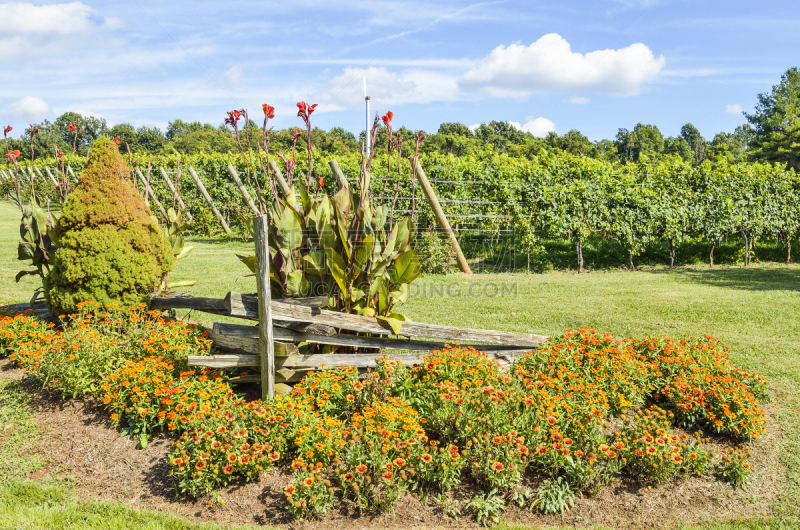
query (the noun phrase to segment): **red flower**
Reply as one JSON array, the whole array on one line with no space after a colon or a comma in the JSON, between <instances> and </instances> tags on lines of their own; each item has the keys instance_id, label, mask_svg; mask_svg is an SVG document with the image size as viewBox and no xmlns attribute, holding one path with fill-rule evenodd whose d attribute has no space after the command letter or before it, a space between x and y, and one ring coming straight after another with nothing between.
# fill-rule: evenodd
<instances>
[{"instance_id":1,"label":"red flower","mask_svg":"<svg viewBox=\"0 0 800 530\"><path fill-rule=\"evenodd\" d=\"M393 112L388 110L387 114L382 117L382 120L387 127L391 127L391 123L393 118Z\"/></svg>"},{"instance_id":2,"label":"red flower","mask_svg":"<svg viewBox=\"0 0 800 530\"><path fill-rule=\"evenodd\" d=\"M114 136L113 141L114 143L118 145L122 144L121 143L121 141L115 137Z\"/></svg>"},{"instance_id":3,"label":"red flower","mask_svg":"<svg viewBox=\"0 0 800 530\"><path fill-rule=\"evenodd\" d=\"M302 134L299 130L295 129L295 131L292 136L292 140L293 142L297 140L298 138L302 136Z\"/></svg>"},{"instance_id":4,"label":"red flower","mask_svg":"<svg viewBox=\"0 0 800 530\"><path fill-rule=\"evenodd\" d=\"M14 151L6 154L6 155L9 159L13 160L17 158L21 153L21 151L17 150Z\"/></svg>"},{"instance_id":5,"label":"red flower","mask_svg":"<svg viewBox=\"0 0 800 530\"><path fill-rule=\"evenodd\" d=\"M77 128L76 127L74 124L70 123L68 127L69 130L72 131L76 131Z\"/></svg>"},{"instance_id":6,"label":"red flower","mask_svg":"<svg viewBox=\"0 0 800 530\"><path fill-rule=\"evenodd\" d=\"M267 118L270 119L274 118L274 107L271 106L267 104L263 104L262 107L264 113Z\"/></svg>"},{"instance_id":7,"label":"red flower","mask_svg":"<svg viewBox=\"0 0 800 530\"><path fill-rule=\"evenodd\" d=\"M4 128L4 134L6 134L12 130L13 129L12 126L9 125Z\"/></svg>"},{"instance_id":8,"label":"red flower","mask_svg":"<svg viewBox=\"0 0 800 530\"><path fill-rule=\"evenodd\" d=\"M318 181L319 187L324 187L324 179L321 177L319 177Z\"/></svg>"},{"instance_id":9,"label":"red flower","mask_svg":"<svg viewBox=\"0 0 800 530\"><path fill-rule=\"evenodd\" d=\"M311 105L304 102L298 102L297 106L299 110L297 116L302 118L307 124L310 116L318 105L316 104Z\"/></svg>"}]
</instances>

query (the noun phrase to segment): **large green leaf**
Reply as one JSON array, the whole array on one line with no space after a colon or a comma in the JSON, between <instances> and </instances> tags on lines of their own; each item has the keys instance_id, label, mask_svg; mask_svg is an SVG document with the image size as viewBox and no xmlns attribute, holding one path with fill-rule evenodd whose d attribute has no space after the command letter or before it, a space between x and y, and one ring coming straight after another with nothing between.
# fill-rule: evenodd
<instances>
[{"instance_id":1,"label":"large green leaf","mask_svg":"<svg viewBox=\"0 0 800 530\"><path fill-rule=\"evenodd\" d=\"M325 250L328 268L332 276L339 288L342 294L346 296L347 290L347 279L345 273L346 266L342 256L337 253L333 248L326 247Z\"/></svg>"},{"instance_id":2,"label":"large green leaf","mask_svg":"<svg viewBox=\"0 0 800 530\"><path fill-rule=\"evenodd\" d=\"M386 327L390 328L395 335L399 335L402 330L402 322L395 318L380 316L376 317L377 321L382 324Z\"/></svg>"},{"instance_id":3,"label":"large green leaf","mask_svg":"<svg viewBox=\"0 0 800 530\"><path fill-rule=\"evenodd\" d=\"M286 206L280 221L279 231L284 245L284 249L291 253L297 250L301 247L303 239L303 223L297 211L290 207Z\"/></svg>"},{"instance_id":4,"label":"large green leaf","mask_svg":"<svg viewBox=\"0 0 800 530\"><path fill-rule=\"evenodd\" d=\"M309 284L303 271L297 270L287 274L286 283L286 293L288 297L303 297L307 293Z\"/></svg>"},{"instance_id":5,"label":"large green leaf","mask_svg":"<svg viewBox=\"0 0 800 530\"><path fill-rule=\"evenodd\" d=\"M325 253L321 250L315 250L309 252L303 259L304 265L308 274L311 274L318 277L322 277L324 275L325 259Z\"/></svg>"},{"instance_id":6,"label":"large green leaf","mask_svg":"<svg viewBox=\"0 0 800 530\"><path fill-rule=\"evenodd\" d=\"M354 266L356 269L355 275L357 276L360 272L366 270L372 255L374 240L373 234L370 234L361 240L358 247L355 252Z\"/></svg>"},{"instance_id":7,"label":"large green leaf","mask_svg":"<svg viewBox=\"0 0 800 530\"><path fill-rule=\"evenodd\" d=\"M421 267L419 257L416 249L411 249L402 253L394 260L390 278L393 284L402 284L409 283L418 277L421 272Z\"/></svg>"},{"instance_id":8,"label":"large green leaf","mask_svg":"<svg viewBox=\"0 0 800 530\"><path fill-rule=\"evenodd\" d=\"M244 257L246 256L237 255L237 258L253 273L258 273L257 256L252 256Z\"/></svg>"}]
</instances>

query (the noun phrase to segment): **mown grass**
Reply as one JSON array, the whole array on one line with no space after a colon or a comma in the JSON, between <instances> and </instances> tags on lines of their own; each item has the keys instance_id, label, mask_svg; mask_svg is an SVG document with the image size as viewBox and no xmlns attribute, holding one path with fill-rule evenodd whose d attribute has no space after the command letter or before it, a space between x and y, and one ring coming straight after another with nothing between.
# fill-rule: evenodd
<instances>
[{"instance_id":1,"label":"mown grass","mask_svg":"<svg viewBox=\"0 0 800 530\"><path fill-rule=\"evenodd\" d=\"M726 529L788 528L798 526L800 491L800 317L800 266L765 263L750 267L726 266L710 269L704 265L672 269L656 268L645 271L598 271L581 275L564 271L540 275L512 274L479 274L472 278L457 274L446 276L423 276L414 285L412 298L401 310L416 321L468 327L539 333L554 336L566 329L585 325L623 337L639 337L649 334L663 334L678 338L708 333L731 345L734 362L762 373L770 378L771 399L781 405L777 417L783 433L778 455L788 470L786 488L773 510L776 519L706 525L701 528ZM196 287L182 290L198 296L223 297L230 289L246 293L256 291L254 278L237 278L249 273L234 254L252 254L252 243L217 239L189 238L195 248L191 256L181 261L173 275L174 280L198 279ZM14 284L18 216L9 203L0 202L0 301L7 303L27 300L36 283L33 277ZM191 317L207 325L221 318L197 313Z\"/></svg>"}]
</instances>

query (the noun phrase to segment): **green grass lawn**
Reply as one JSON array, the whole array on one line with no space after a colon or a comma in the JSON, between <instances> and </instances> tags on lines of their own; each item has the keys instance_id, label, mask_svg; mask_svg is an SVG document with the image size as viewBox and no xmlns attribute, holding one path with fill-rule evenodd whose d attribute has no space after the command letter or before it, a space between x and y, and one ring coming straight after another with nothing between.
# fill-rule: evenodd
<instances>
[{"instance_id":1,"label":"green grass lawn","mask_svg":"<svg viewBox=\"0 0 800 530\"><path fill-rule=\"evenodd\" d=\"M677 338L709 333L731 346L733 361L749 369L756 369L770 378L771 399L782 406L777 418L784 433L779 455L788 472L787 488L774 510L778 517L796 517L799 513L800 481L800 265L762 264L745 269L740 267L709 268L704 266L667 270L595 272L581 275L561 271L543 275L478 274L471 278L460 275L423 277L415 283L412 298L401 310L416 321L448 325L558 335L563 329L589 326L622 337L639 337L649 334L663 334ZM181 290L199 296L223 297L230 289L246 293L256 291L254 278L237 278L249 272L236 258L236 254L252 254L252 243L189 238L195 248L190 256L180 262L172 277L176 280L198 279L196 287ZM18 284L13 281L20 264L15 261L19 216L8 202L0 202L0 303L25 302L38 282L30 276ZM734 523L706 528L781 528L784 523L773 521ZM10 522L10 526L26 526L27 508L20 508L19 524ZM191 316L205 324L220 320L212 315ZM8 524L8 511L0 511L0 528ZM6 510L3 500L8 493L0 493L0 510Z\"/></svg>"}]
</instances>

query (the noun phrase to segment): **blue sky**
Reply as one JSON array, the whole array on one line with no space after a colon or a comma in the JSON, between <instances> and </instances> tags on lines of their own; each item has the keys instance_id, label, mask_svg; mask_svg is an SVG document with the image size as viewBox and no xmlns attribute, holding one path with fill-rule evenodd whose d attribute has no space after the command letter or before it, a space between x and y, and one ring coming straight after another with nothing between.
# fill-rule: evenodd
<instances>
[{"instance_id":1,"label":"blue sky","mask_svg":"<svg viewBox=\"0 0 800 530\"><path fill-rule=\"evenodd\" d=\"M364 128L363 77L367 79L374 110L395 112L395 124L434 132L443 121L457 121L470 125L495 119L507 120L538 135L577 129L593 139L612 138L619 127L633 128L637 122L656 124L666 135L677 135L682 124L693 122L708 139L745 122L740 110L752 111L758 93L768 91L786 69L800 64L800 16L795 2L652 0L503 1L409 0L402 2L354 0L245 1L83 1L64 3L0 3L0 47L5 63L0 84L0 120L20 130L29 122L54 118L68 110L100 116L112 124L122 122L163 127L173 118L221 123L227 110L245 107L260 119L262 102L276 106L275 128L300 125L294 104L300 100L319 104L313 123L326 129L338 125L357 133Z\"/></svg>"}]
</instances>

